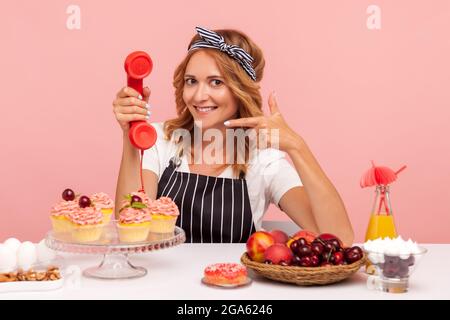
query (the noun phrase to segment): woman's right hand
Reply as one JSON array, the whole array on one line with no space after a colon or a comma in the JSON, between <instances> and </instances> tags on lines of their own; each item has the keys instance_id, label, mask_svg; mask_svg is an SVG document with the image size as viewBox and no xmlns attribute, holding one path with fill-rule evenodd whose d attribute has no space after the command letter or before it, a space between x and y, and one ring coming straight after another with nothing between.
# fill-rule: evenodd
<instances>
[{"instance_id":1,"label":"woman's right hand","mask_svg":"<svg viewBox=\"0 0 450 320\"><path fill-rule=\"evenodd\" d=\"M144 87L143 92L144 96L142 98L137 91L130 87L124 87L117 93L116 98L113 102L113 111L118 122L125 134L129 129L129 123L132 121L138 121L140 120L145 121L149 119L150 113L148 109L149 107L147 103L149 99L151 93L149 87Z\"/></svg>"}]
</instances>

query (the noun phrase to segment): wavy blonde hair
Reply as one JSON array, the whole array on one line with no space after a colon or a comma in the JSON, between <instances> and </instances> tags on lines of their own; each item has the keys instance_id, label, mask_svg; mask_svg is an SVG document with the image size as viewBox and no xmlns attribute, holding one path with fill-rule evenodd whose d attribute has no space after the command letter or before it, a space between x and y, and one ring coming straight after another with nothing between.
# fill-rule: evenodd
<instances>
[{"instance_id":1,"label":"wavy blonde hair","mask_svg":"<svg viewBox=\"0 0 450 320\"><path fill-rule=\"evenodd\" d=\"M256 80L254 82L238 62L227 54L216 49L204 48L190 51L176 69L174 73L173 84L175 88L175 96L177 117L169 120L164 123L164 128L165 138L170 140L175 130L182 128L188 130L193 137L194 124L194 120L183 99L183 91L185 82L184 77L188 63L193 54L200 50L204 51L214 59L224 79L225 84L230 89L238 104L237 118L262 116L262 100L259 83L263 76L265 62L262 51L248 36L240 31L231 29L213 30L222 36L227 44L239 46L252 56L254 60L252 64L256 74ZM246 137L245 150L245 155L238 155L237 153L242 151L236 151L235 159L239 156L246 160L244 164L240 164L235 161L232 165L233 173L236 177L247 173L249 147L248 140ZM202 39L197 33L191 40L187 49L195 42Z\"/></svg>"}]
</instances>

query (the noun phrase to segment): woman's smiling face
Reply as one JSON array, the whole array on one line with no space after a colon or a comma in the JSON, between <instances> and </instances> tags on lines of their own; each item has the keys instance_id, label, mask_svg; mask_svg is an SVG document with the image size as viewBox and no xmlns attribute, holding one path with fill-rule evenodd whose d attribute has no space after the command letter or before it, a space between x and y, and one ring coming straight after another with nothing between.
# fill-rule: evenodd
<instances>
[{"instance_id":1,"label":"woman's smiling face","mask_svg":"<svg viewBox=\"0 0 450 320\"><path fill-rule=\"evenodd\" d=\"M183 99L196 122L201 122L202 129L213 128L224 128L223 122L230 119L234 118L238 110L238 104L231 91L225 83L214 59L204 51L200 50L192 55L187 65L184 77Z\"/></svg>"}]
</instances>

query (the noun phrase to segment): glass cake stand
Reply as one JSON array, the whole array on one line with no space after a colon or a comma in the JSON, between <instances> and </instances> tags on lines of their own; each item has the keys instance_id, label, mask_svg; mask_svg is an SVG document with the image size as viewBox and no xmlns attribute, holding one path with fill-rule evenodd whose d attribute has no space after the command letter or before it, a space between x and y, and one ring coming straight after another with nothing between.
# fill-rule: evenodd
<instances>
[{"instance_id":1,"label":"glass cake stand","mask_svg":"<svg viewBox=\"0 0 450 320\"><path fill-rule=\"evenodd\" d=\"M145 268L133 265L129 259L129 255L144 253L169 248L184 243L186 239L184 230L176 226L174 232L170 234L162 234L150 233L146 241L129 243L120 242L118 235L115 221L111 221L104 229L101 237L98 241L86 243L80 243L73 240L70 233L55 233L51 231L47 233L45 240L46 245L50 248L56 251L72 253L104 255L101 263L97 266L88 268L83 271L83 275L87 277L105 279L125 279L142 277L146 275L147 271Z\"/></svg>"}]
</instances>

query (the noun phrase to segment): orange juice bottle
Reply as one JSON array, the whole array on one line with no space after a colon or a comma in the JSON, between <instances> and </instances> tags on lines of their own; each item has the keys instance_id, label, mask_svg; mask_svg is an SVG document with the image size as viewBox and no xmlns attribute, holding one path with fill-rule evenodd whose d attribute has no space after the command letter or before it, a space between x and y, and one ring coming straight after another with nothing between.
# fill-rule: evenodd
<instances>
[{"instance_id":1,"label":"orange juice bottle","mask_svg":"<svg viewBox=\"0 0 450 320\"><path fill-rule=\"evenodd\" d=\"M389 186L382 185L378 185L375 192L376 194L374 204L369 222L366 233L365 241L369 240L373 240L381 237L382 238L388 237L391 238L396 238L397 234L393 217L391 204L390 197ZM372 268L369 262L366 266L366 272L371 274L375 271L373 267Z\"/></svg>"}]
</instances>

